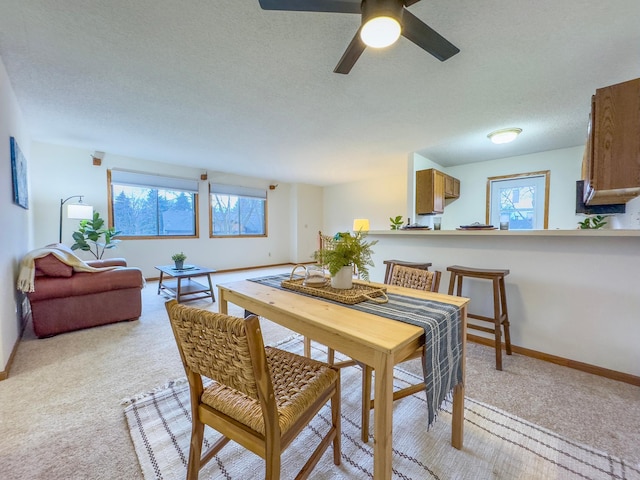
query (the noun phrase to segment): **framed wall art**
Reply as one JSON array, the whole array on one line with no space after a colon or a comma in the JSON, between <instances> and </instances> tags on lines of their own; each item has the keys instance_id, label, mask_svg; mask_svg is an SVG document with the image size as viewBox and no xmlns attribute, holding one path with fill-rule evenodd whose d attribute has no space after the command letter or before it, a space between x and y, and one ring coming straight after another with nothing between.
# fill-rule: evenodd
<instances>
[{"instance_id":1,"label":"framed wall art","mask_svg":"<svg viewBox=\"0 0 640 480\"><path fill-rule=\"evenodd\" d=\"M10 137L10 143L11 161L14 199L14 203L28 210L28 192L27 169L26 160L21 151L14 137Z\"/></svg>"}]
</instances>

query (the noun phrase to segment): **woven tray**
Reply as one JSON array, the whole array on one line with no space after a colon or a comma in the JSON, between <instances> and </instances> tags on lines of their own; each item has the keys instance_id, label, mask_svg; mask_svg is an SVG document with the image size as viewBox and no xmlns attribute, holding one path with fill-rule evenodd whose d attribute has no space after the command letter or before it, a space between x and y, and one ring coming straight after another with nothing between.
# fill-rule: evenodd
<instances>
[{"instance_id":1,"label":"woven tray","mask_svg":"<svg viewBox=\"0 0 640 480\"><path fill-rule=\"evenodd\" d=\"M282 287L303 293L336 301L341 303L353 305L367 300L371 300L377 303L387 303L386 287L379 287L370 285L363 282L354 281L352 289L337 289L330 286L329 284L321 286L311 286L303 284L304 278L291 278L281 282Z\"/></svg>"}]
</instances>

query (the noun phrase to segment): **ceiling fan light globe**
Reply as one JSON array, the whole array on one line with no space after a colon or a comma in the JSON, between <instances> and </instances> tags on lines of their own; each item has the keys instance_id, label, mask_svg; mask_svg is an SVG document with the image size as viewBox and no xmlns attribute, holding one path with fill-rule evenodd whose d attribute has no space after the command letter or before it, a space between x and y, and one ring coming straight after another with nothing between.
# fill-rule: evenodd
<instances>
[{"instance_id":1,"label":"ceiling fan light globe","mask_svg":"<svg viewBox=\"0 0 640 480\"><path fill-rule=\"evenodd\" d=\"M363 42L368 46L374 48L383 48L391 45L397 41L401 33L401 26L397 20L388 16L380 16L371 19L365 23L361 30L360 35Z\"/></svg>"}]
</instances>

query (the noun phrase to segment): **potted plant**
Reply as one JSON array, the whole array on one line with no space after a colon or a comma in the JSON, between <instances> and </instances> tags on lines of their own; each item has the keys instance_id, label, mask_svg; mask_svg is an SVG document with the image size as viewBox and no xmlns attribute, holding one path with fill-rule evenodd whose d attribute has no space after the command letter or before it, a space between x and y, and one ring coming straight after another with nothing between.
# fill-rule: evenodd
<instances>
[{"instance_id":1,"label":"potted plant","mask_svg":"<svg viewBox=\"0 0 640 480\"><path fill-rule=\"evenodd\" d=\"M184 260L186 260L186 255L182 252L178 253L176 253L171 257L175 264L175 269L179 270L183 269L184 265Z\"/></svg>"},{"instance_id":2,"label":"potted plant","mask_svg":"<svg viewBox=\"0 0 640 480\"><path fill-rule=\"evenodd\" d=\"M323 248L314 253L314 259L319 263L326 266L331 276L331 286L335 288L344 289L348 289L352 287L352 283L354 267L364 280L369 280L369 274L368 267L374 266L371 256L372 252L371 247L377 243L377 240L370 242L365 241L366 233L359 231L353 235L348 232L340 232L335 235L331 241L326 243Z\"/></svg>"},{"instance_id":3,"label":"potted plant","mask_svg":"<svg viewBox=\"0 0 640 480\"><path fill-rule=\"evenodd\" d=\"M72 251L78 249L91 252L97 259L102 259L104 253L106 249L115 248L120 241L114 238L122 232L112 227L105 229L105 223L96 210L93 214L93 219L84 219L80 221L79 229L71 235L75 242L71 247ZM101 240L103 236L105 240Z\"/></svg>"}]
</instances>

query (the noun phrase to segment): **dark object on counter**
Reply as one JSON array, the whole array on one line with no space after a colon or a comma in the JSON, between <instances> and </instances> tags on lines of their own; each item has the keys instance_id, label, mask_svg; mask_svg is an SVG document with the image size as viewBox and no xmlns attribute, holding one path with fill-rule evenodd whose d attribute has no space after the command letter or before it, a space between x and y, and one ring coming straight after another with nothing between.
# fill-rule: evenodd
<instances>
[{"instance_id":1,"label":"dark object on counter","mask_svg":"<svg viewBox=\"0 0 640 480\"><path fill-rule=\"evenodd\" d=\"M584 200L584 180L580 180L576 182L576 213L591 214L608 214L625 213L626 209L626 204L591 205L585 205Z\"/></svg>"}]
</instances>

